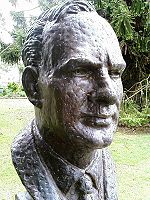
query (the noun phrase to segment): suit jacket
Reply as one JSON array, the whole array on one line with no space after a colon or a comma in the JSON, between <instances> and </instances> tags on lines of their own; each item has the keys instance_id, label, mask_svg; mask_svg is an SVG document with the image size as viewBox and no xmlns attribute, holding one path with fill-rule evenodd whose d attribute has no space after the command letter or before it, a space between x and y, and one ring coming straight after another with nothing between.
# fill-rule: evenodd
<instances>
[{"instance_id":1,"label":"suit jacket","mask_svg":"<svg viewBox=\"0 0 150 200\"><path fill-rule=\"evenodd\" d=\"M117 200L116 185L114 165L111 157L109 153L107 147L101 150L97 150L97 155L94 161L91 166L89 166L86 172L69 163L61 157L45 144L42 141L37 127L36 126L35 121L34 121L17 136L12 146L12 157L13 163L20 178L23 184L28 192L32 198L24 197L23 199L48 200L73 200L77 198L71 196L69 191L72 190L73 186L84 173L87 173L94 179L98 189L100 192L99 200ZM42 156L43 153L47 155L46 160Z\"/></svg>"}]
</instances>

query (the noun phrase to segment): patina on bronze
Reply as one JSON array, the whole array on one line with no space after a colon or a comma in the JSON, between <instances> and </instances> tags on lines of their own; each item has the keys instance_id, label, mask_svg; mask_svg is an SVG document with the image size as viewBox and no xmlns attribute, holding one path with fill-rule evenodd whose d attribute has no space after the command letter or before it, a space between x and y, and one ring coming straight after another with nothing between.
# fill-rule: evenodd
<instances>
[{"instance_id":1,"label":"patina on bronze","mask_svg":"<svg viewBox=\"0 0 150 200\"><path fill-rule=\"evenodd\" d=\"M30 31L24 46L23 53L23 60L26 67L24 71L22 80L24 88L29 100L35 106L35 118L32 122L15 140L12 146L12 157L14 165L19 176L27 191L25 195L16 197L20 199L49 200L117 200L116 185L115 175L113 162L107 148L112 142L114 133L117 127L119 113L119 109L122 96L122 88L121 75L125 67L125 63L122 57L117 38L113 30L107 21L98 15L93 7L85 1L80 1L70 1L59 7L48 10L43 14L39 18Z\"/></svg>"}]
</instances>

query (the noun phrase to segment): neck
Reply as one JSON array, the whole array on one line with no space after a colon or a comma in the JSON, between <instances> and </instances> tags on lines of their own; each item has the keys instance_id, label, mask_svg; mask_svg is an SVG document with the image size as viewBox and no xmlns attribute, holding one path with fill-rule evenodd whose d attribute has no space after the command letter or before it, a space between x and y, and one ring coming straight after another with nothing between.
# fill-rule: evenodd
<instances>
[{"instance_id":1,"label":"neck","mask_svg":"<svg viewBox=\"0 0 150 200\"><path fill-rule=\"evenodd\" d=\"M90 148L77 143L72 143L65 141L58 141L60 140L53 138L55 137L49 137L49 140L47 141L51 141L48 144L54 151L70 163L75 166L82 169L85 169L94 159L96 155L97 150L93 149Z\"/></svg>"},{"instance_id":2,"label":"neck","mask_svg":"<svg viewBox=\"0 0 150 200\"><path fill-rule=\"evenodd\" d=\"M91 162L95 159L97 151L98 150L92 147L90 149L89 145L81 143L82 142L77 141L73 141L73 142L69 140L69 142L67 139L63 140L57 137L56 139L56 134L45 129L44 128L39 130L37 128L36 132L39 132L40 137L41 135L41 141L42 139L44 144L45 143L59 155L73 165L81 169L84 169L89 166Z\"/></svg>"},{"instance_id":3,"label":"neck","mask_svg":"<svg viewBox=\"0 0 150 200\"><path fill-rule=\"evenodd\" d=\"M95 158L96 156L97 150L94 150L84 149L76 146L76 148L70 147L65 147L65 146L63 147L59 145L58 149L57 146L52 145L53 150L66 160L73 165L81 169L86 169Z\"/></svg>"}]
</instances>

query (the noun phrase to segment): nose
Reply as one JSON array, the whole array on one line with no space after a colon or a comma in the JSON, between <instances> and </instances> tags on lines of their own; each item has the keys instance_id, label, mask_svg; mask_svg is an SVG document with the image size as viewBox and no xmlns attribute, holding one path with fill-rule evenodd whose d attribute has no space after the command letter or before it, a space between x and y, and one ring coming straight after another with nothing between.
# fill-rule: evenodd
<instances>
[{"instance_id":1,"label":"nose","mask_svg":"<svg viewBox=\"0 0 150 200\"><path fill-rule=\"evenodd\" d=\"M97 77L95 81L97 83L93 85L95 86L94 87L92 91L88 93L88 101L90 101L94 103L109 105L112 105L116 103L117 101L117 96L115 88L113 85L113 82L109 76L108 74L107 76L103 76Z\"/></svg>"}]
</instances>

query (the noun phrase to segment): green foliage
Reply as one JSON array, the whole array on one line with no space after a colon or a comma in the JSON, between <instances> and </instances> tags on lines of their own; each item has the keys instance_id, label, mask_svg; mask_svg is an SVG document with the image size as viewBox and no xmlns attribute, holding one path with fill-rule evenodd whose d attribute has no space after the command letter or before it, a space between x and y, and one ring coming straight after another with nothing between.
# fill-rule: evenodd
<instances>
[{"instance_id":1,"label":"green foliage","mask_svg":"<svg viewBox=\"0 0 150 200\"><path fill-rule=\"evenodd\" d=\"M119 4L117 8L114 4L113 14L111 13L112 22L111 23L114 28L115 31L119 38L122 38L124 40L132 40L133 38L133 28L131 24L133 23L132 18L132 16L127 5L126 4L122 2L122 4Z\"/></svg>"},{"instance_id":2,"label":"green foliage","mask_svg":"<svg viewBox=\"0 0 150 200\"><path fill-rule=\"evenodd\" d=\"M14 82L11 82L10 84L9 82L6 88L4 88L2 95L2 96L9 97L15 97L13 98L18 97L25 97L26 96L23 88L22 85L19 84Z\"/></svg>"},{"instance_id":3,"label":"green foliage","mask_svg":"<svg viewBox=\"0 0 150 200\"><path fill-rule=\"evenodd\" d=\"M13 30L12 34L11 34L13 39L14 39L16 46L17 44L20 49L21 51L21 47L22 47L25 40L26 34L26 32L22 29L15 29L17 30Z\"/></svg>"},{"instance_id":4,"label":"green foliage","mask_svg":"<svg viewBox=\"0 0 150 200\"><path fill-rule=\"evenodd\" d=\"M0 55L1 59L4 63L11 64L19 64L21 59L21 50L25 39L27 34L27 30L28 28L26 19L24 15L24 12L19 12L11 11L11 13L10 13L13 19L14 23L14 27L12 33L11 31L12 40L13 38L13 43L11 44L6 44L1 41L0 42ZM10 1L14 4L16 4L18 2L16 1Z\"/></svg>"},{"instance_id":5,"label":"green foliage","mask_svg":"<svg viewBox=\"0 0 150 200\"><path fill-rule=\"evenodd\" d=\"M5 25L5 19L2 14L1 12L0 15L0 25L1 27Z\"/></svg>"},{"instance_id":6,"label":"green foliage","mask_svg":"<svg viewBox=\"0 0 150 200\"><path fill-rule=\"evenodd\" d=\"M17 29L26 30L27 26L26 19L25 20L24 12L22 11L18 12L12 11L10 13L12 17L14 22L15 22L14 29Z\"/></svg>"},{"instance_id":7,"label":"green foliage","mask_svg":"<svg viewBox=\"0 0 150 200\"><path fill-rule=\"evenodd\" d=\"M21 86L14 82L10 83L8 83L7 87L11 92L15 92L16 93L19 89L20 87Z\"/></svg>"},{"instance_id":8,"label":"green foliage","mask_svg":"<svg viewBox=\"0 0 150 200\"><path fill-rule=\"evenodd\" d=\"M16 19L16 25L15 25L13 30L11 34L11 35L13 39L13 43L11 44L5 44L4 42L0 41L0 55L1 59L4 63L11 64L18 64L20 62L21 56L21 52L22 46L24 42L26 35L26 29L27 29L26 25L25 18L24 18L20 20L20 13L19 16L17 11L17 13L13 12L14 18L15 21ZM21 15L22 17L22 14Z\"/></svg>"},{"instance_id":9,"label":"green foliage","mask_svg":"<svg viewBox=\"0 0 150 200\"><path fill-rule=\"evenodd\" d=\"M60 0L62 1L58 0L38 0L38 3L41 9L41 10L45 10L49 8L53 8L52 7L63 3L64 2L68 1L66 0Z\"/></svg>"},{"instance_id":10,"label":"green foliage","mask_svg":"<svg viewBox=\"0 0 150 200\"><path fill-rule=\"evenodd\" d=\"M93 1L94 5L95 5L97 10L103 10L106 12L105 16L109 21L112 25L118 37L124 39L129 40L133 38L133 31L132 22L133 24L132 18L132 14L131 14L129 9L126 3L122 0L98 0L96 1L97 0Z\"/></svg>"},{"instance_id":11,"label":"green foliage","mask_svg":"<svg viewBox=\"0 0 150 200\"><path fill-rule=\"evenodd\" d=\"M145 108L141 111L139 111L139 107L138 105L133 102L135 101L130 100L126 102L123 102L121 109L120 116L119 124L123 126L132 127L136 127L146 125L150 123L150 108L147 107Z\"/></svg>"},{"instance_id":12,"label":"green foliage","mask_svg":"<svg viewBox=\"0 0 150 200\"><path fill-rule=\"evenodd\" d=\"M5 62L3 63L13 64L11 65L18 63L19 63L21 55L20 47L17 43L9 44L5 44L2 42L0 42L0 53L1 61Z\"/></svg>"},{"instance_id":13,"label":"green foliage","mask_svg":"<svg viewBox=\"0 0 150 200\"><path fill-rule=\"evenodd\" d=\"M129 90L125 91L124 96L124 97L121 108L120 121L120 125L131 127L134 126L141 126L150 124L150 86L149 77L137 83ZM135 103L136 102L138 103Z\"/></svg>"},{"instance_id":14,"label":"green foliage","mask_svg":"<svg viewBox=\"0 0 150 200\"><path fill-rule=\"evenodd\" d=\"M45 9L49 8L49 1L47 0L38 0L40 6L42 10L47 10Z\"/></svg>"}]
</instances>

